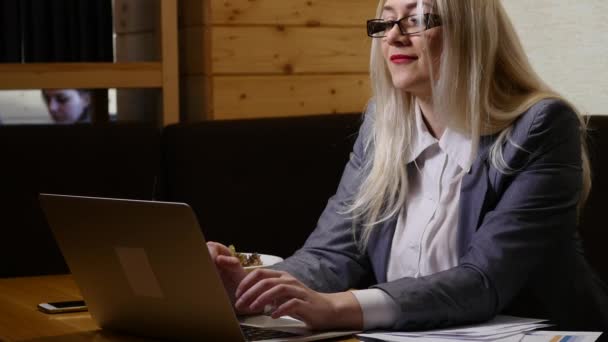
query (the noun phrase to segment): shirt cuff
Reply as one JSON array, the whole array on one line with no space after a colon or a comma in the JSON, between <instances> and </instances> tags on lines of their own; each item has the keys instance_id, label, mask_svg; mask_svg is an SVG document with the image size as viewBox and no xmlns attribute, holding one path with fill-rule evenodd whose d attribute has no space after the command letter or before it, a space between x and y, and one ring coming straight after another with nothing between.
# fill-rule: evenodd
<instances>
[{"instance_id":1,"label":"shirt cuff","mask_svg":"<svg viewBox=\"0 0 608 342\"><path fill-rule=\"evenodd\" d=\"M366 289L364 290L355 290L351 291L359 303L363 314L363 322L364 330L369 330L381 328L391 328L397 320L400 313L400 309L398 305L390 296L380 289Z\"/></svg>"}]
</instances>

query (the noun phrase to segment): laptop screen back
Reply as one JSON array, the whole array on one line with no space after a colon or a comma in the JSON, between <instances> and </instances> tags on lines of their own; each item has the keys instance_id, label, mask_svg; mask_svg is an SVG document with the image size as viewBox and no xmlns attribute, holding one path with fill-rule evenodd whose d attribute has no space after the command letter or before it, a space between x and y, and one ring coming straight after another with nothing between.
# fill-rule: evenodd
<instances>
[{"instance_id":1,"label":"laptop screen back","mask_svg":"<svg viewBox=\"0 0 608 342\"><path fill-rule=\"evenodd\" d=\"M192 210L185 204L40 194L40 200L50 226L76 282L80 289L93 318L101 328L132 333L137 335L185 340L194 340L204 337L235 341L243 339L237 320L228 297L207 249L204 238Z\"/></svg>"}]
</instances>

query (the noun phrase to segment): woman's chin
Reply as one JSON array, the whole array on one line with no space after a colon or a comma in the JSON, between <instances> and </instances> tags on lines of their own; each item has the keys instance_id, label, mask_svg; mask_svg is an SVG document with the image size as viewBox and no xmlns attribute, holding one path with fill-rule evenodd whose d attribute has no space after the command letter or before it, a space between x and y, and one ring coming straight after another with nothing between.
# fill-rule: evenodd
<instances>
[{"instance_id":1,"label":"woman's chin","mask_svg":"<svg viewBox=\"0 0 608 342\"><path fill-rule=\"evenodd\" d=\"M414 90L411 86L411 84L407 83L393 82L394 87L399 90L406 93L411 93L415 92L412 90Z\"/></svg>"},{"instance_id":2,"label":"woman's chin","mask_svg":"<svg viewBox=\"0 0 608 342\"><path fill-rule=\"evenodd\" d=\"M412 80L403 80L393 79L393 86L397 89L405 93L411 94L417 97L422 97L427 96L432 93L430 86L426 87L418 82L412 82Z\"/></svg>"},{"instance_id":3,"label":"woman's chin","mask_svg":"<svg viewBox=\"0 0 608 342\"><path fill-rule=\"evenodd\" d=\"M53 120L55 123L56 124L72 124L76 122L77 120L67 116L55 116L54 115Z\"/></svg>"}]
</instances>

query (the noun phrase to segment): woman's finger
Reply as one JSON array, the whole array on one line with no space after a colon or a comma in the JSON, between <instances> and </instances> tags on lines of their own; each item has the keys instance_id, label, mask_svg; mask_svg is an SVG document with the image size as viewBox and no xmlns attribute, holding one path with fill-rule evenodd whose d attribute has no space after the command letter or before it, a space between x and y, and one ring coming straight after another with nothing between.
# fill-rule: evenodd
<instances>
[{"instance_id":1,"label":"woman's finger","mask_svg":"<svg viewBox=\"0 0 608 342\"><path fill-rule=\"evenodd\" d=\"M229 249L223 245L212 241L206 243L211 257L214 263L217 267L220 272L236 273L242 278L244 277L244 273L241 277L240 273L242 272L239 260L231 254Z\"/></svg>"},{"instance_id":2,"label":"woman's finger","mask_svg":"<svg viewBox=\"0 0 608 342\"><path fill-rule=\"evenodd\" d=\"M232 256L231 255L230 250L225 245L212 241L208 241L207 244L208 249L213 260L215 260L218 255Z\"/></svg>"},{"instance_id":3,"label":"woman's finger","mask_svg":"<svg viewBox=\"0 0 608 342\"><path fill-rule=\"evenodd\" d=\"M252 287L263 279L270 278L277 278L282 276L283 272L273 270L265 269L257 269L248 274L241 282L237 288L235 295L238 298L250 288Z\"/></svg>"},{"instance_id":4,"label":"woman's finger","mask_svg":"<svg viewBox=\"0 0 608 342\"><path fill-rule=\"evenodd\" d=\"M215 263L222 266L226 266L231 267L238 266L240 265L240 261L237 257L222 255L218 255L215 260Z\"/></svg>"},{"instance_id":5,"label":"woman's finger","mask_svg":"<svg viewBox=\"0 0 608 342\"><path fill-rule=\"evenodd\" d=\"M280 283L270 288L259 295L249 306L250 309L255 311L263 309L266 305L276 305L279 301L283 301L290 300L294 298L300 299L306 301L308 297L307 290L299 286L290 284Z\"/></svg>"},{"instance_id":6,"label":"woman's finger","mask_svg":"<svg viewBox=\"0 0 608 342\"><path fill-rule=\"evenodd\" d=\"M271 317L274 319L280 318L282 316L288 315L302 321L308 325L304 318L300 313L303 310L307 303L303 300L298 298L293 298L280 305L272 312Z\"/></svg>"},{"instance_id":7,"label":"woman's finger","mask_svg":"<svg viewBox=\"0 0 608 342\"><path fill-rule=\"evenodd\" d=\"M273 287L276 286L282 282L281 277L275 277L273 278L268 278L262 279L257 282L240 294L240 296L236 295L236 305L237 309L248 309L253 301L257 299L261 294Z\"/></svg>"}]
</instances>

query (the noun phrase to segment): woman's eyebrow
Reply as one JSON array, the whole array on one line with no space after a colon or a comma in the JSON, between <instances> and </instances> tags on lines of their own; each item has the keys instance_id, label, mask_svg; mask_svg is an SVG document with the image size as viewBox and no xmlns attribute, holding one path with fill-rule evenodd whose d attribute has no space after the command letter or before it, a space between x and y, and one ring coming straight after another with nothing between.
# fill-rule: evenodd
<instances>
[{"instance_id":1,"label":"woman's eyebrow","mask_svg":"<svg viewBox=\"0 0 608 342\"><path fill-rule=\"evenodd\" d=\"M394 12L392 13L396 12L394 8L392 7L393 6L387 5L383 7L383 11L386 12Z\"/></svg>"},{"instance_id":2,"label":"woman's eyebrow","mask_svg":"<svg viewBox=\"0 0 608 342\"><path fill-rule=\"evenodd\" d=\"M418 7L418 3L416 2L412 2L408 4L405 7L406 10L409 11ZM386 5L383 7L383 11L388 12L396 13L396 11L394 7L390 5ZM423 6L427 9L429 9L433 8L432 4L431 4L427 2L423 2Z\"/></svg>"}]
</instances>

